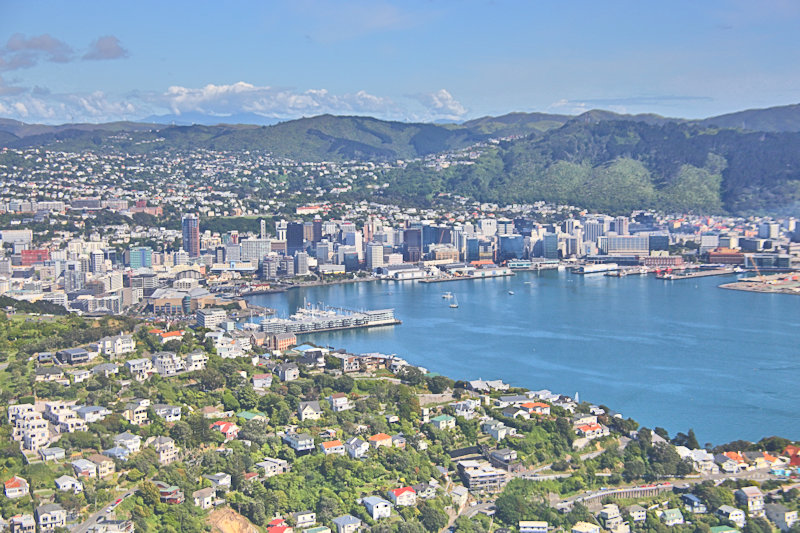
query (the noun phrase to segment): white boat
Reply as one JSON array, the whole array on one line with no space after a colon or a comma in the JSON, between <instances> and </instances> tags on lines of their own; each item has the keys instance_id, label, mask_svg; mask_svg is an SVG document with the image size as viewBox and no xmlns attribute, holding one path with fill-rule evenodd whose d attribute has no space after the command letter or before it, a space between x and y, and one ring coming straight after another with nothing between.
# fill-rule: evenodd
<instances>
[{"instance_id":1,"label":"white boat","mask_svg":"<svg viewBox=\"0 0 800 533\"><path fill-rule=\"evenodd\" d=\"M509 295L514 295L514 291L510 290L508 292Z\"/></svg>"},{"instance_id":2,"label":"white boat","mask_svg":"<svg viewBox=\"0 0 800 533\"><path fill-rule=\"evenodd\" d=\"M442 298L445 299L451 299L453 298L453 294L450 292L446 292L442 294Z\"/></svg>"},{"instance_id":3,"label":"white boat","mask_svg":"<svg viewBox=\"0 0 800 533\"><path fill-rule=\"evenodd\" d=\"M449 304L449 307L452 308L458 308L459 306L457 299L455 296L453 302Z\"/></svg>"}]
</instances>

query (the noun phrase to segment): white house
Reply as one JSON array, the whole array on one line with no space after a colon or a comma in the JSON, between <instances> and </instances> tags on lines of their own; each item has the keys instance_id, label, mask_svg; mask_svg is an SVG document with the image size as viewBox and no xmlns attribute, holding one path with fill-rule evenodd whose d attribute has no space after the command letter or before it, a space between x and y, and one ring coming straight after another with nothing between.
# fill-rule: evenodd
<instances>
[{"instance_id":1,"label":"white house","mask_svg":"<svg viewBox=\"0 0 800 533\"><path fill-rule=\"evenodd\" d=\"M369 496L362 499L363 503L367 511L374 520L378 520L382 518L387 518L391 516L392 506L390 502L382 498L375 496Z\"/></svg>"}]
</instances>

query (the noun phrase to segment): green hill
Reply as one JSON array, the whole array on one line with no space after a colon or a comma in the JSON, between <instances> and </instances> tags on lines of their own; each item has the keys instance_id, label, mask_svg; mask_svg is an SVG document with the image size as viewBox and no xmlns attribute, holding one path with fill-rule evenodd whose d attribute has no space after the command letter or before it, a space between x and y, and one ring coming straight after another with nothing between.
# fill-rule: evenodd
<instances>
[{"instance_id":1,"label":"green hill","mask_svg":"<svg viewBox=\"0 0 800 533\"><path fill-rule=\"evenodd\" d=\"M607 212L621 212L650 207L670 211L707 213L800 212L800 133L749 133L732 130L710 130L696 125L667 122L662 125L631 121L589 122L576 120L541 135L505 142L490 150L473 165L453 165L441 171L414 164L389 174L389 187L382 193L399 201L431 202L436 193L449 192L470 196L482 201L507 203L545 201L570 204Z\"/></svg>"}]
</instances>

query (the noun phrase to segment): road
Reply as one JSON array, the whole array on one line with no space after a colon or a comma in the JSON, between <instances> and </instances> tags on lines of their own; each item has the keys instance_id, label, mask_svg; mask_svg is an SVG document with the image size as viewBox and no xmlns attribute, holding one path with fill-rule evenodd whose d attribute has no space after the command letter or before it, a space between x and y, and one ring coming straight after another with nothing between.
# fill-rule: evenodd
<instances>
[{"instance_id":1,"label":"road","mask_svg":"<svg viewBox=\"0 0 800 533\"><path fill-rule=\"evenodd\" d=\"M108 510L113 504L109 504L97 512L93 514L84 522L71 531L74 533L87 533L90 528L98 523L98 518L108 516ZM123 500L134 494L136 491L135 489L127 492L121 497Z\"/></svg>"}]
</instances>

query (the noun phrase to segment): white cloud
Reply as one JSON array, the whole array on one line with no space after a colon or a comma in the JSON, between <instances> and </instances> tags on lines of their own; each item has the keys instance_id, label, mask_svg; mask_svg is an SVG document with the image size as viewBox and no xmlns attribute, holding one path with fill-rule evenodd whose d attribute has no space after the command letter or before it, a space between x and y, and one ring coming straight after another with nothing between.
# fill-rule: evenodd
<instances>
[{"instance_id":1,"label":"white cloud","mask_svg":"<svg viewBox=\"0 0 800 533\"><path fill-rule=\"evenodd\" d=\"M467 113L467 109L451 95L451 93L445 89L440 89L438 91L413 95L413 97L425 107L428 113L432 118L437 119L459 120Z\"/></svg>"},{"instance_id":2,"label":"white cloud","mask_svg":"<svg viewBox=\"0 0 800 533\"><path fill-rule=\"evenodd\" d=\"M400 113L391 99L370 94L363 90L350 94L336 95L325 89L312 89L301 92L292 89L258 86L241 81L236 83L225 85L210 84L200 88L173 86L155 100L169 108L174 113L199 112L222 116L243 112L250 112L277 118L290 118L302 115L327 113L338 114L354 113L359 114L367 113L394 114Z\"/></svg>"}]
</instances>

